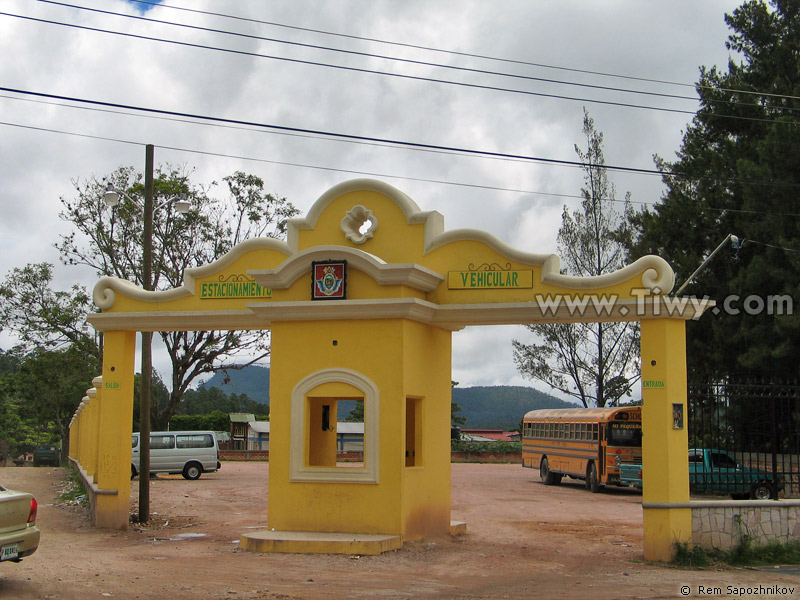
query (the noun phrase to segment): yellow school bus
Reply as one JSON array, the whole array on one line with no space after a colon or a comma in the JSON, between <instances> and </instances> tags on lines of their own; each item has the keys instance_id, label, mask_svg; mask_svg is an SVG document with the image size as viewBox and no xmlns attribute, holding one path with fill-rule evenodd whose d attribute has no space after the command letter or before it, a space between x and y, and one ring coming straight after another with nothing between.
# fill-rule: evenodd
<instances>
[{"instance_id":1,"label":"yellow school bus","mask_svg":"<svg viewBox=\"0 0 800 600\"><path fill-rule=\"evenodd\" d=\"M642 449L641 406L622 406L610 408L547 409L530 411L524 416L522 438L522 467L539 469L541 481L546 485L559 485L564 475L576 479L585 480L587 489L597 493L603 484L619 485L619 464L635 462L641 465Z\"/></svg>"}]
</instances>

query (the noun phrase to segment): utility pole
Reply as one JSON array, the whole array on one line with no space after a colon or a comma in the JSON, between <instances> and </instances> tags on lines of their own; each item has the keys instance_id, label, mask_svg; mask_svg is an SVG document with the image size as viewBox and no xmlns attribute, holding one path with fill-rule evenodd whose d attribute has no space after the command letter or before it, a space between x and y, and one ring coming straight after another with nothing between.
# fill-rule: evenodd
<instances>
[{"instance_id":1,"label":"utility pole","mask_svg":"<svg viewBox=\"0 0 800 600\"><path fill-rule=\"evenodd\" d=\"M152 355L151 351L152 339L152 331L141 331L141 378L140 401L140 457L139 480L139 523L149 522L150 488L150 452ZM145 196L144 201L142 273L144 291L152 291L152 266L154 199L154 146L150 143L146 146L145 175Z\"/></svg>"}]
</instances>

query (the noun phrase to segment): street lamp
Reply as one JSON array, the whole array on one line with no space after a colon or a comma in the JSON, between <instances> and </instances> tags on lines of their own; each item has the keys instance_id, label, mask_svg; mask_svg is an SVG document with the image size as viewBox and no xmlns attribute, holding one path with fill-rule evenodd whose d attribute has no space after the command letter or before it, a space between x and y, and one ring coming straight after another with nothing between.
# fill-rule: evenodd
<instances>
[{"instance_id":1,"label":"street lamp","mask_svg":"<svg viewBox=\"0 0 800 600\"><path fill-rule=\"evenodd\" d=\"M139 523L146 523L149 519L150 432L151 383L152 365L152 332L141 331L142 345L140 407L140 457L139 480ZM144 290L152 291L153 216L156 209L173 203L178 213L187 213L192 205L182 196L169 199L155 207L153 203L154 191L154 146L149 144L146 147L145 182L145 192L143 212L142 286ZM133 202L137 202L124 193L115 190L110 183L103 195L104 202L110 208L116 206L123 195Z\"/></svg>"},{"instance_id":2,"label":"street lamp","mask_svg":"<svg viewBox=\"0 0 800 600\"><path fill-rule=\"evenodd\" d=\"M109 183L104 193L103 198L104 202L109 209L113 208L118 205L121 197L123 196L135 203L137 201L124 192L118 191ZM177 212L181 214L187 214L191 209L191 203L182 195L180 196L171 198L154 207L153 210L157 210L169 204L173 204Z\"/></svg>"}]
</instances>

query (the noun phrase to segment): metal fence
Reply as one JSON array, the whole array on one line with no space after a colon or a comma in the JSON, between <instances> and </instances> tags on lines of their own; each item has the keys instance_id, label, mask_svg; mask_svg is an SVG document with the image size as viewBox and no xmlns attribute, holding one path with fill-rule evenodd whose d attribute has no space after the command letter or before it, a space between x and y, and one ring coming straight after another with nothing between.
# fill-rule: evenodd
<instances>
[{"instance_id":1,"label":"metal fence","mask_svg":"<svg viewBox=\"0 0 800 600\"><path fill-rule=\"evenodd\" d=\"M783 487L780 497L800 498L800 384L744 381L722 383L690 384L688 390L688 431L690 448L719 450L728 453L738 464L740 494L743 483L760 479L776 487ZM735 491L729 486L735 474L728 468L726 474L702 472L698 469L693 477L693 491L701 490L713 493L729 494Z\"/></svg>"}]
</instances>

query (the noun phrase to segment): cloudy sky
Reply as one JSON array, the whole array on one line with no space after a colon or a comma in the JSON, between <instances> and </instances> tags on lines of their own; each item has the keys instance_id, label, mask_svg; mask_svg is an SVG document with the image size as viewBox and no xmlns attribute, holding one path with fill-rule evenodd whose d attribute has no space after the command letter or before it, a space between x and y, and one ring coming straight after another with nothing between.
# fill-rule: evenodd
<instances>
[{"instance_id":1,"label":"cloudy sky","mask_svg":"<svg viewBox=\"0 0 800 600\"><path fill-rule=\"evenodd\" d=\"M584 107L604 134L606 163L652 170L654 153L671 160L697 104L693 86L700 66L727 65L725 14L741 4L733 0L511 0L488 2L484 0L168 0L159 6L119 0L68 0L63 3L28 0L0 0L0 88L0 108L0 276L29 262L59 263L53 244L67 228L58 218L59 198L74 196L73 180L105 175L121 165L143 168L145 143L156 145L156 162L196 168L195 182L208 183L240 169L261 176L270 191L290 199L304 214L318 196L337 183L362 175L384 180L410 195L422 209L442 212L447 229L475 226L526 252L553 253L563 205L576 206L583 178L577 168L544 162L499 160L336 141L319 136L286 136L255 127L223 128L189 118L170 120L130 110L99 111L86 104L21 93L28 92L318 131L567 161L576 161L574 144L585 145L581 132ZM510 339L529 339L521 326L465 330L454 335L453 378L463 385L534 385L514 371ZM620 199L630 190L634 203L653 204L664 189L657 176L621 172L610 175ZM96 279L93 272L58 266L56 284L64 290L76 282L91 287ZM9 348L15 341L7 332L0 334L0 347ZM156 357L156 366L166 376L164 357Z\"/></svg>"}]
</instances>

